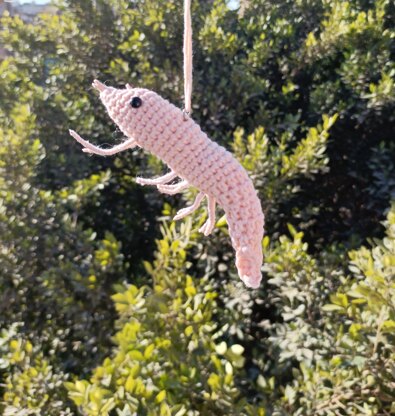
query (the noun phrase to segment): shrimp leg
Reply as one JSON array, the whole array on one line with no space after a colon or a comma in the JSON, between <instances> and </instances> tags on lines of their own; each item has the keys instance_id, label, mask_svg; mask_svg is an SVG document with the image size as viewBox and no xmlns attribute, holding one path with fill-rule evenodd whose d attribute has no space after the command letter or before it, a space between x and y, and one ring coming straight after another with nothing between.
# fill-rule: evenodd
<instances>
[{"instance_id":1,"label":"shrimp leg","mask_svg":"<svg viewBox=\"0 0 395 416\"><path fill-rule=\"evenodd\" d=\"M74 131L73 130L69 130L70 135L80 143L84 146L83 152L88 153L92 153L104 156L112 155L132 147L136 146L136 143L134 139L130 139L112 148L108 149L103 149L92 144L89 141L85 140Z\"/></svg>"},{"instance_id":2,"label":"shrimp leg","mask_svg":"<svg viewBox=\"0 0 395 416\"><path fill-rule=\"evenodd\" d=\"M204 197L205 196L203 192L200 192L196 197L195 201L194 202L191 206L184 208L178 211L176 215L173 219L175 221L183 218L188 215L192 213L197 209L199 208L200 204Z\"/></svg>"},{"instance_id":3,"label":"shrimp leg","mask_svg":"<svg viewBox=\"0 0 395 416\"><path fill-rule=\"evenodd\" d=\"M140 184L141 185L161 185L165 184L169 182L178 176L175 172L172 171L160 177L153 179L146 178L142 178L140 177L136 178L136 183Z\"/></svg>"},{"instance_id":4,"label":"shrimp leg","mask_svg":"<svg viewBox=\"0 0 395 416\"><path fill-rule=\"evenodd\" d=\"M185 180L173 185L158 185L157 188L160 192L171 195L177 194L191 185Z\"/></svg>"},{"instance_id":5,"label":"shrimp leg","mask_svg":"<svg viewBox=\"0 0 395 416\"><path fill-rule=\"evenodd\" d=\"M206 236L207 236L211 233L214 228L215 224L215 213L216 201L214 197L207 195L208 203L208 218L207 220L199 230L201 232Z\"/></svg>"}]
</instances>

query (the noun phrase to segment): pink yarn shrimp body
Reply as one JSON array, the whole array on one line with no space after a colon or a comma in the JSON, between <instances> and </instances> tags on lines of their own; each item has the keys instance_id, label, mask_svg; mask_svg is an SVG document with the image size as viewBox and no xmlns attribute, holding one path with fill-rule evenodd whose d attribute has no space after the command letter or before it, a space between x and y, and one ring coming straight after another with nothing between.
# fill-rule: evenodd
<instances>
[{"instance_id":1,"label":"pink yarn shrimp body","mask_svg":"<svg viewBox=\"0 0 395 416\"><path fill-rule=\"evenodd\" d=\"M71 135L84 146L84 152L108 155L137 146L141 147L157 156L169 166L170 172L159 178L153 179L137 178L137 183L144 185L155 185L162 193L175 194L193 185L200 191L192 205L179 211L175 217L176 220L184 217L197 209L205 196L208 201L208 219L200 230L206 235L210 234L215 225L215 207L217 202L225 212L233 247L236 252L236 265L240 277L248 287L257 288L261 280L261 267L263 258L261 245L264 231L264 217L260 201L250 178L245 170L229 152L210 139L190 117L186 117L182 111L154 92L146 89L136 88L127 85L126 89L118 89L106 86L95 79L93 86L100 91L100 97L112 119L129 139L123 143L110 149L104 149L94 146L71 130ZM169 184L178 176L182 180L175 184Z\"/></svg>"}]
</instances>

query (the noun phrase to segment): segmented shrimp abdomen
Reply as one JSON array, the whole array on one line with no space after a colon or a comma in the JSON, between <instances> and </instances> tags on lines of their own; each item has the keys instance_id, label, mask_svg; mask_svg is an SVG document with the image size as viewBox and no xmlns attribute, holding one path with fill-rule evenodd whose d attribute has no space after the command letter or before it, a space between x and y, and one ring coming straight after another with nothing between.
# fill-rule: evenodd
<instances>
[{"instance_id":1,"label":"segmented shrimp abdomen","mask_svg":"<svg viewBox=\"0 0 395 416\"><path fill-rule=\"evenodd\" d=\"M186 119L180 110L163 98L159 97L155 103L155 112L150 114L150 120L146 120L145 125L150 125L150 131L144 131L138 132L144 143L144 148L163 160L178 176L207 195L215 199L225 212L230 234L236 253L236 266L240 276L247 286L258 287L261 279L261 267L263 258L261 245L264 231L264 218L260 201L252 182L245 170L229 151L211 140L190 117Z\"/></svg>"},{"instance_id":2,"label":"segmented shrimp abdomen","mask_svg":"<svg viewBox=\"0 0 395 416\"><path fill-rule=\"evenodd\" d=\"M251 180L243 168L239 165L241 167L233 171L228 177L222 190L222 194L220 199L223 199L222 205L225 212L232 244L236 252L236 265L240 277L247 286L255 288L259 286L262 277L261 268L263 259L262 248L262 241L264 233L264 217L260 201Z\"/></svg>"}]
</instances>

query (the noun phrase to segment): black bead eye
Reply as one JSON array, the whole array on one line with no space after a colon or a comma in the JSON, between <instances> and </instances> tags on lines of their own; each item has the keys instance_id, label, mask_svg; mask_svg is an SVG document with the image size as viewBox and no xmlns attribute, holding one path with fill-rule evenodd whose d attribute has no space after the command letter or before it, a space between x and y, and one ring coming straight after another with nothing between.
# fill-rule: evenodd
<instances>
[{"instance_id":1,"label":"black bead eye","mask_svg":"<svg viewBox=\"0 0 395 416\"><path fill-rule=\"evenodd\" d=\"M135 98L134 96L130 102L130 105L134 108L138 108L142 105L142 101L141 98L136 96Z\"/></svg>"}]
</instances>

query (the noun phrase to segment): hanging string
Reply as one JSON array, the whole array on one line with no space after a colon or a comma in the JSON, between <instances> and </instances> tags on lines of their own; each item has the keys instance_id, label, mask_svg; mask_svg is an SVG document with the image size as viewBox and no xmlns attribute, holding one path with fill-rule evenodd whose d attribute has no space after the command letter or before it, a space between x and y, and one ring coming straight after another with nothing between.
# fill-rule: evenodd
<instances>
[{"instance_id":1,"label":"hanging string","mask_svg":"<svg viewBox=\"0 0 395 416\"><path fill-rule=\"evenodd\" d=\"M184 0L184 43L183 47L184 61L184 88L185 106L184 111L188 116L191 112L192 78L192 33L191 10L191 0Z\"/></svg>"}]
</instances>

